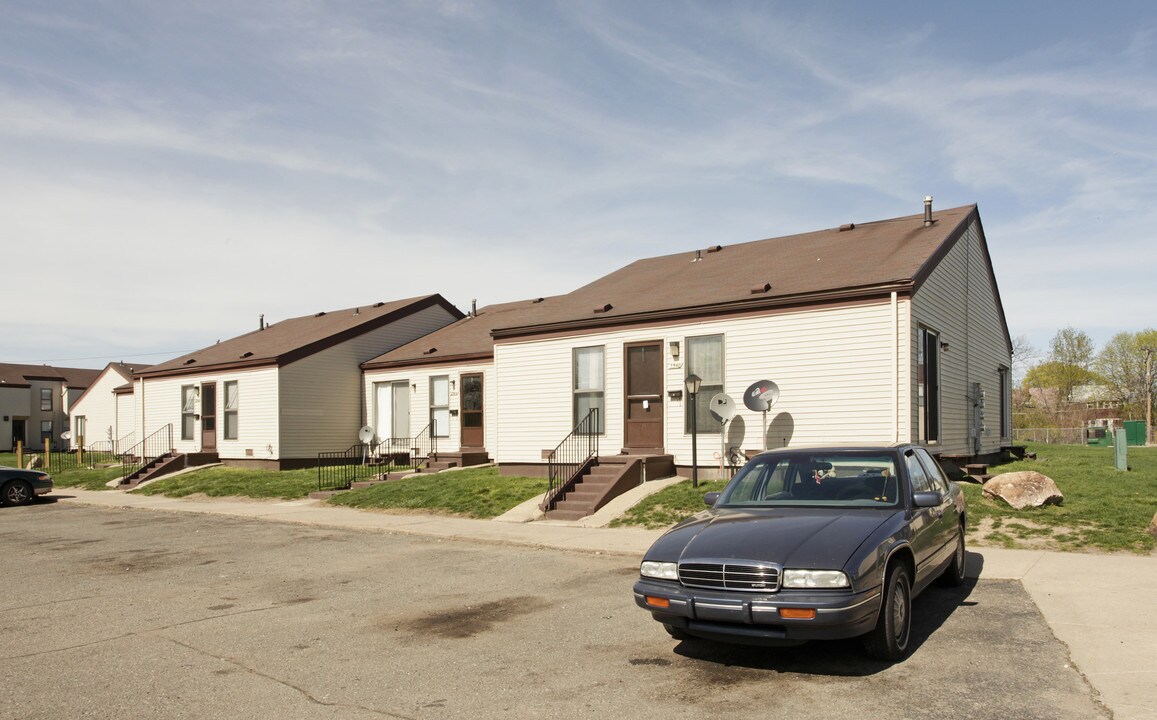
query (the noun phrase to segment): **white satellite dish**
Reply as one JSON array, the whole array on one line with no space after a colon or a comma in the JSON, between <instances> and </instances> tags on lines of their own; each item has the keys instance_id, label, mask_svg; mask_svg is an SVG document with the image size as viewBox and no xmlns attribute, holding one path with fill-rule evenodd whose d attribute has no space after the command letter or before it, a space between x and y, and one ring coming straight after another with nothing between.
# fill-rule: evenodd
<instances>
[{"instance_id":1,"label":"white satellite dish","mask_svg":"<svg viewBox=\"0 0 1157 720\"><path fill-rule=\"evenodd\" d=\"M72 435L71 431L65 430L60 435L61 439L66 440L66 441L71 439Z\"/></svg>"},{"instance_id":2,"label":"white satellite dish","mask_svg":"<svg viewBox=\"0 0 1157 720\"><path fill-rule=\"evenodd\" d=\"M367 425L362 427L358 432L358 436L361 443L366 444L370 444L374 438L375 432L373 428Z\"/></svg>"},{"instance_id":3,"label":"white satellite dish","mask_svg":"<svg viewBox=\"0 0 1157 720\"><path fill-rule=\"evenodd\" d=\"M728 394L720 393L713 396L709 403L709 409L713 416L722 423L729 422L735 415L736 409L734 401Z\"/></svg>"}]
</instances>

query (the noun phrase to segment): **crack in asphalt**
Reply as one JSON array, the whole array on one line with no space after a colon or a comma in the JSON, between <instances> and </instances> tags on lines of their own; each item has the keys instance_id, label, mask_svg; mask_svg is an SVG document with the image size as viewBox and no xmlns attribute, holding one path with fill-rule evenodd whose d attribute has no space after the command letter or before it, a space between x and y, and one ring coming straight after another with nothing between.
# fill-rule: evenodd
<instances>
[{"instance_id":1,"label":"crack in asphalt","mask_svg":"<svg viewBox=\"0 0 1157 720\"><path fill-rule=\"evenodd\" d=\"M200 654L232 665L255 676L274 682L298 693L308 701L317 705L327 707L352 708L384 717L395 718L402 720L416 720L415 716L410 716L357 704L327 701L317 697L304 688L250 666L239 660L231 657L218 655L173 638L163 637L174 644Z\"/></svg>"}]
</instances>

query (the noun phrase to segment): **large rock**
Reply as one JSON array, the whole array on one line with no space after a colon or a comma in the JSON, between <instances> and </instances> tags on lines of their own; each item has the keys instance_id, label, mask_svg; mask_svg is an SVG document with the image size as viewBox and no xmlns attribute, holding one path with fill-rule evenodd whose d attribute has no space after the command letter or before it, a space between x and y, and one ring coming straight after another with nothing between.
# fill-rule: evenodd
<instances>
[{"instance_id":1,"label":"large rock","mask_svg":"<svg viewBox=\"0 0 1157 720\"><path fill-rule=\"evenodd\" d=\"M1036 471L1022 471L1002 474L993 477L983 486L983 494L992 499L1000 498L1016 509L1023 509L1027 507L1038 507L1049 504L1058 505L1063 504L1063 495L1052 479Z\"/></svg>"},{"instance_id":2,"label":"large rock","mask_svg":"<svg viewBox=\"0 0 1157 720\"><path fill-rule=\"evenodd\" d=\"M1157 540L1157 514L1155 514L1148 528L1148 532Z\"/></svg>"}]
</instances>

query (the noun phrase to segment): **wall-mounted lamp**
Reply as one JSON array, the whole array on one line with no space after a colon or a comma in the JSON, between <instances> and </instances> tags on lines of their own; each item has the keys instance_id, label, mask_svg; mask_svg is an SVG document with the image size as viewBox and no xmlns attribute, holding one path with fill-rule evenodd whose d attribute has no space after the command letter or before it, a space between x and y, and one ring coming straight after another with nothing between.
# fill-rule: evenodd
<instances>
[{"instance_id":1,"label":"wall-mounted lamp","mask_svg":"<svg viewBox=\"0 0 1157 720\"><path fill-rule=\"evenodd\" d=\"M417 385L416 383L412 383L411 386L411 390L416 393L417 391Z\"/></svg>"},{"instance_id":2,"label":"wall-mounted lamp","mask_svg":"<svg viewBox=\"0 0 1157 720\"><path fill-rule=\"evenodd\" d=\"M949 343L945 341L941 341L940 344L940 348L942 352L948 352L950 348Z\"/></svg>"},{"instance_id":3,"label":"wall-mounted lamp","mask_svg":"<svg viewBox=\"0 0 1157 720\"><path fill-rule=\"evenodd\" d=\"M456 389L456 380L454 379L450 379L449 383L450 391L455 393Z\"/></svg>"},{"instance_id":4,"label":"wall-mounted lamp","mask_svg":"<svg viewBox=\"0 0 1157 720\"><path fill-rule=\"evenodd\" d=\"M680 342L676 340L669 343L670 353L673 359L678 359L680 355Z\"/></svg>"}]
</instances>

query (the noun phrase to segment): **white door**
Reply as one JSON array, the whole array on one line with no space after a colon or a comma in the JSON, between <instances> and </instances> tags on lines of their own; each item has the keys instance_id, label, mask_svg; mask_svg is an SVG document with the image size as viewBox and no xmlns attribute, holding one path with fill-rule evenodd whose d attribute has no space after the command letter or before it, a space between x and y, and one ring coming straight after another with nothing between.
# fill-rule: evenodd
<instances>
[{"instance_id":1,"label":"white door","mask_svg":"<svg viewBox=\"0 0 1157 720\"><path fill-rule=\"evenodd\" d=\"M410 434L409 401L409 383L405 381L374 383L375 408L373 425L379 442L389 441L393 438L408 438Z\"/></svg>"}]
</instances>

